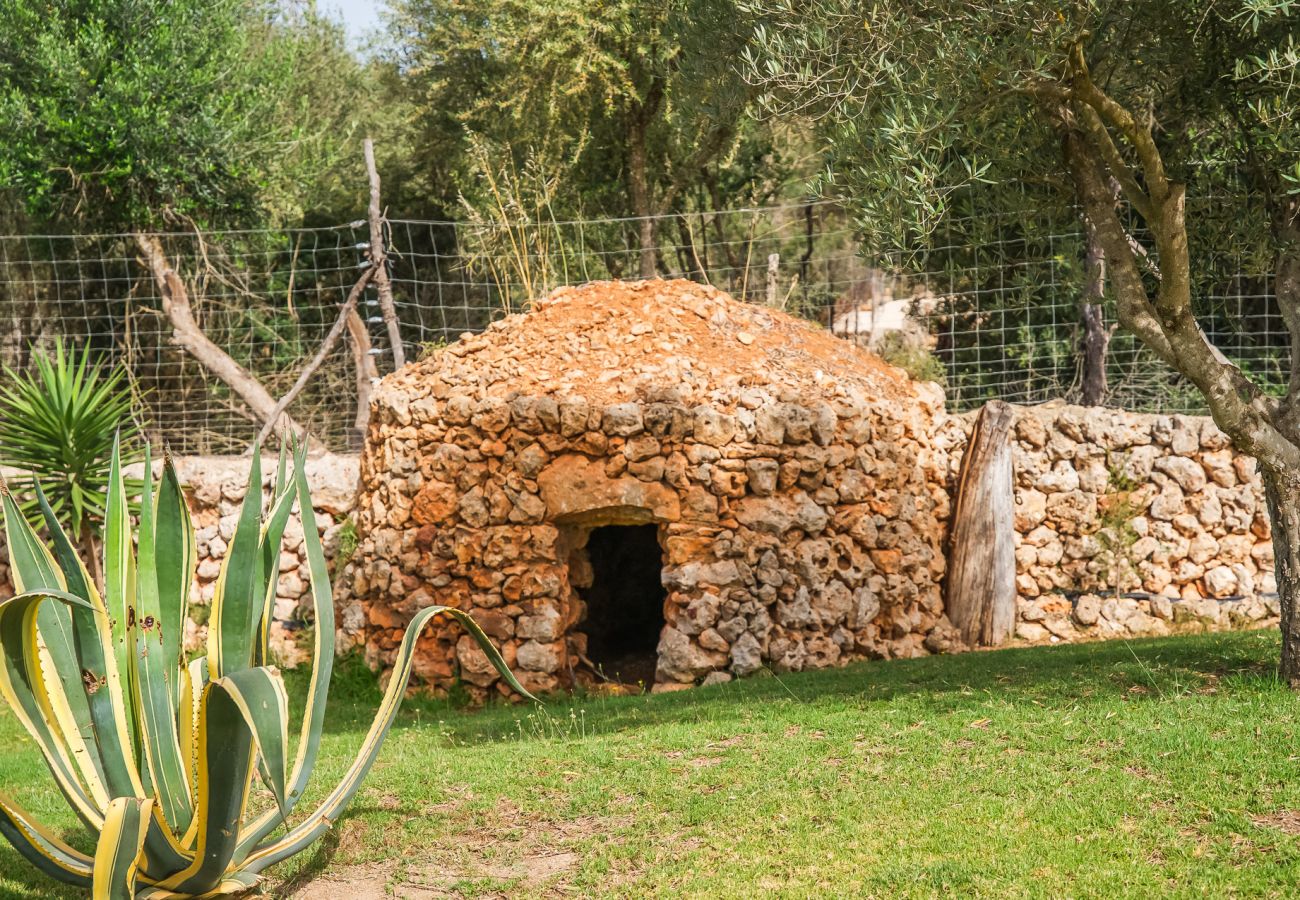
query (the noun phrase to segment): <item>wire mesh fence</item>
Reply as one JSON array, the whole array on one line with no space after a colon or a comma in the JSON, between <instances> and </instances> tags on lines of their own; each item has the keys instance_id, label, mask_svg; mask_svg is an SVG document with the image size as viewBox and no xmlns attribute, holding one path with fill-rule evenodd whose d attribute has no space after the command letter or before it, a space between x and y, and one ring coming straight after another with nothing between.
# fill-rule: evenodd
<instances>
[{"instance_id":1,"label":"wire mesh fence","mask_svg":"<svg viewBox=\"0 0 1300 900\"><path fill-rule=\"evenodd\" d=\"M995 397L1022 403L1078 398L1080 387L1079 323L1086 247L1082 226L1070 212L988 211L953 217L920 254L866 256L851 218L832 202L662 216L652 222L655 275L707 282L747 301L779 307L877 349L933 359L929 373L942 376L953 409L969 409ZM176 344L161 288L142 259L135 235L0 236L0 362L18 371L57 336L92 347L127 369L148 432L186 454L243 451L262 425L228 384ZM643 254L644 221L628 219L494 224L396 219L387 220L388 257L397 314L408 360L489 324L557 286L601 279L639 277L647 262ZM368 224L359 221L335 227L159 235L167 259L186 284L195 319L205 335L276 398L289 388L336 320L341 304L368 262ZM1271 386L1281 386L1290 354L1267 274L1242 261L1240 270L1207 281L1197 305L1213 342L1251 375ZM288 409L318 440L334 450L355 445L355 347L343 340ZM1114 333L1107 359L1111 405L1150 411L1199 412L1196 393L1123 332ZM380 375L393 368L384 325L373 286L360 304L372 355Z\"/></svg>"},{"instance_id":2,"label":"wire mesh fence","mask_svg":"<svg viewBox=\"0 0 1300 900\"><path fill-rule=\"evenodd\" d=\"M140 257L133 235L0 236L0 361L18 371L57 336L77 346L88 344L106 359L126 367L140 416L150 433L184 453L223 453L244 450L261 426L227 384L174 343L160 288ZM288 389L302 365L318 348L359 271L367 228L362 225L337 228L161 235L161 245L188 287L195 318L207 336L276 397ZM316 437L335 448L346 438L338 398L354 393L350 356L344 347L323 365L291 410Z\"/></svg>"}]
</instances>

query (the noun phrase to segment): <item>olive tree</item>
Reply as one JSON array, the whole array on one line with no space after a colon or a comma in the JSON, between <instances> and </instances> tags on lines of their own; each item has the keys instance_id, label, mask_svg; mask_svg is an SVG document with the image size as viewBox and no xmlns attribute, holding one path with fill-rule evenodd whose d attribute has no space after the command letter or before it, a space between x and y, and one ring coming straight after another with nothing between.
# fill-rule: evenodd
<instances>
[{"instance_id":1,"label":"olive tree","mask_svg":"<svg viewBox=\"0 0 1300 900\"><path fill-rule=\"evenodd\" d=\"M1300 116L1295 109L1296 76L1300 73L1300 6L1290 0L1126 0L1079 0L1066 4L1024 0L913 0L865 6L852 0L750 0L747 7L761 21L743 64L769 112L814 116L833 152L831 186L857 204L869 239L916 247L945 218L952 189L970 181L1012 179L1052 185L1078 203L1105 256L1119 323L1198 389L1218 425L1240 450L1259 461L1272 521L1282 616L1282 676L1300 688L1300 356L1292 353L1289 383L1283 391L1268 391L1216 348L1203 329L1204 301L1199 289L1226 241L1239 252L1270 258L1275 302L1294 346L1300 334ZM1215 198L1212 212L1189 215L1189 194ZM1244 189L1218 194L1227 176L1244 181Z\"/></svg>"},{"instance_id":2,"label":"olive tree","mask_svg":"<svg viewBox=\"0 0 1300 900\"><path fill-rule=\"evenodd\" d=\"M425 155L433 166L457 149L471 157L475 139L490 142L493 154L514 154L513 168L538 168L546 178L565 175L561 193L571 201L561 214L601 213L638 218L639 274L652 277L656 270L656 219L672 212L690 188L711 177L739 144L751 93L731 64L751 30L732 0L674 0L650 5L639 0L619 0L595 5L576 0L396 0L392 19L395 57L423 112ZM482 166L468 165L463 194L481 191Z\"/></svg>"}]
</instances>

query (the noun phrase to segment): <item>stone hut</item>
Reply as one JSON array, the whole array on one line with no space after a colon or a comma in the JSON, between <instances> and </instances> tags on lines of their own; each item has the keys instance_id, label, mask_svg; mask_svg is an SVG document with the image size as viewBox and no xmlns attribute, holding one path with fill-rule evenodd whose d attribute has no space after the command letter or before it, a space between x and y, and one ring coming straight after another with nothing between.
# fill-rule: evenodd
<instances>
[{"instance_id":1,"label":"stone hut","mask_svg":"<svg viewBox=\"0 0 1300 900\"><path fill-rule=\"evenodd\" d=\"M373 666L387 666L414 611L433 603L471 610L531 691L547 691L600 680L653 684L657 691L728 679L768 666L781 671L827 666L862 657L905 657L949 649L955 638L942 608L943 538L948 507L942 393L809 323L689 281L601 282L557 291L526 314L511 316L383 379L375 393L358 500L359 545L348 575L353 617L364 616L365 653ZM480 698L505 687L458 625L436 625L420 641L415 673L437 687L459 682Z\"/></svg>"}]
</instances>

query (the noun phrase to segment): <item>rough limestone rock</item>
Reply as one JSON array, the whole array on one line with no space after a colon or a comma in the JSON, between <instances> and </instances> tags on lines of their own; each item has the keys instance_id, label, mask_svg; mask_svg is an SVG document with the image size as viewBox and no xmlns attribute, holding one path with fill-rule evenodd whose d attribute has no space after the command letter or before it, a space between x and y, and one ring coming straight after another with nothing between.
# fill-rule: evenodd
<instances>
[{"instance_id":1,"label":"rough limestone rock","mask_svg":"<svg viewBox=\"0 0 1300 900\"><path fill-rule=\"evenodd\" d=\"M360 543L346 579L353 604L340 611L340 620L363 621L367 659L376 666L389 665L405 625L418 609L436 603L459 606L486 622L530 688L551 689L586 679L587 591L593 580L587 538L600 525L652 524L657 528L664 598L656 680L664 689L771 666L787 669L841 664L857 658L914 656L954 646L941 603L948 468L942 394L935 385L920 385L861 349L780 312L738 302L712 288L686 281L648 281L559 289L527 314L511 316L385 378L376 388L357 504ZM424 680L443 687L460 678L474 691L505 690L460 648L457 627L438 623L421 641L416 669Z\"/></svg>"}]
</instances>

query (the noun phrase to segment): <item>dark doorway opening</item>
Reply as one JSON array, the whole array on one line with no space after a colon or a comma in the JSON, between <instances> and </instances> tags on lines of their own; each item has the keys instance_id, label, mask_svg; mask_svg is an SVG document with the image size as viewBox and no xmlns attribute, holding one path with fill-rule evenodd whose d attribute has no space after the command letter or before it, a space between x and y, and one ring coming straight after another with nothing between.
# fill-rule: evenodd
<instances>
[{"instance_id":1,"label":"dark doorway opening","mask_svg":"<svg viewBox=\"0 0 1300 900\"><path fill-rule=\"evenodd\" d=\"M587 617L581 627L588 637L587 656L605 678L628 684L654 682L658 643L664 623L665 592L662 583L662 553L658 540L658 526L649 525L599 527L590 532L586 550L592 570L592 584L581 593L587 605Z\"/></svg>"}]
</instances>

